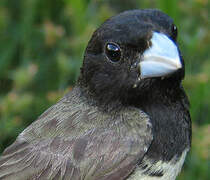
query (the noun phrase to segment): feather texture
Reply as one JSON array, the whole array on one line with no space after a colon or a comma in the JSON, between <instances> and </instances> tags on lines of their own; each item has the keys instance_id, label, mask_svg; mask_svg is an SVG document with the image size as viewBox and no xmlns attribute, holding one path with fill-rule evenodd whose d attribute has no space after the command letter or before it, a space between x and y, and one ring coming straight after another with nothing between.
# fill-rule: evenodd
<instances>
[{"instance_id":1,"label":"feather texture","mask_svg":"<svg viewBox=\"0 0 210 180\"><path fill-rule=\"evenodd\" d=\"M152 140L151 124L147 115L139 110L134 108L129 108L124 111L120 111L114 114L109 114L99 111L96 107L88 105L85 99L81 98L79 90L76 87L74 90L40 116L38 120L33 123L19 135L15 143L5 150L0 160L0 179L9 180L37 180L46 179L51 180L55 179L81 180L87 180L102 179L100 180L122 179L132 172L135 167L137 162L143 157L149 146Z\"/></svg>"}]
</instances>

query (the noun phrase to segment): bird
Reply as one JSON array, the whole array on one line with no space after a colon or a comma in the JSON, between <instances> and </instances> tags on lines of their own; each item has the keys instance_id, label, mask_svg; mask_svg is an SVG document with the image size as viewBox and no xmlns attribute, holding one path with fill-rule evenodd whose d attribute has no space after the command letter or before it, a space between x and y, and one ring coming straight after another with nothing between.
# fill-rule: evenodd
<instances>
[{"instance_id":1,"label":"bird","mask_svg":"<svg viewBox=\"0 0 210 180\"><path fill-rule=\"evenodd\" d=\"M190 107L188 98L182 84L185 74L185 63L177 41L178 29L171 17L157 9L137 9L122 12L106 20L92 35L85 50L83 62L77 82L73 89L41 115L18 136L14 143L4 150L0 158L0 180L175 180L180 172L191 145L191 121L189 109Z\"/></svg>"}]
</instances>

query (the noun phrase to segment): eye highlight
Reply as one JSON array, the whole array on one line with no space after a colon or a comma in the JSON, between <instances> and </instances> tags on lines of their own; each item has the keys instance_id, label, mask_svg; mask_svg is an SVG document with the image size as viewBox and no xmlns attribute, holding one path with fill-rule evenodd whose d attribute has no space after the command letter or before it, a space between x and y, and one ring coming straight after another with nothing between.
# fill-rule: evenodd
<instances>
[{"instance_id":1,"label":"eye highlight","mask_svg":"<svg viewBox=\"0 0 210 180\"><path fill-rule=\"evenodd\" d=\"M121 57L121 50L119 46L120 45L118 45L114 43L107 43L105 49L105 51L106 55L111 62L116 62L120 61Z\"/></svg>"},{"instance_id":2,"label":"eye highlight","mask_svg":"<svg viewBox=\"0 0 210 180\"><path fill-rule=\"evenodd\" d=\"M175 40L176 40L178 33L178 29L176 25L174 24L172 24L171 30L172 34L172 38Z\"/></svg>"}]
</instances>

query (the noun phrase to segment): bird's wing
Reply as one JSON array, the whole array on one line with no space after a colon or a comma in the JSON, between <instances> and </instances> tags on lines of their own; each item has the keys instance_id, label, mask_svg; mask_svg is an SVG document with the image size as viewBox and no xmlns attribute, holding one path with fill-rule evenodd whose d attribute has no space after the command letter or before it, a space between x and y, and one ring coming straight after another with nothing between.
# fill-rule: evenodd
<instances>
[{"instance_id":1,"label":"bird's wing","mask_svg":"<svg viewBox=\"0 0 210 180\"><path fill-rule=\"evenodd\" d=\"M85 106L81 109L78 105L72 106L68 111L69 105L63 100L49 110L34 123L25 130L10 147L5 150L0 160L0 180L76 180L120 180L125 178L133 171L137 164L142 158L150 145L152 140L152 136L151 125L148 116L136 109L130 109L115 116L105 115L101 114L96 110ZM61 114L63 121L59 121Z\"/></svg>"}]
</instances>

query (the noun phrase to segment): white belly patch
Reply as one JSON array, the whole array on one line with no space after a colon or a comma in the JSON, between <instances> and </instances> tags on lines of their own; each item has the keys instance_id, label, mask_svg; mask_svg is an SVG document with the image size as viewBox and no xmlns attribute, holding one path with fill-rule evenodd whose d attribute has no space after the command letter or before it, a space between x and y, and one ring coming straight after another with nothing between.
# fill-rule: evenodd
<instances>
[{"instance_id":1,"label":"white belly patch","mask_svg":"<svg viewBox=\"0 0 210 180\"><path fill-rule=\"evenodd\" d=\"M188 150L185 150L182 154L178 160L178 162L176 157L169 162L157 161L159 162L152 163L150 159L145 158L144 157L142 161L146 163L143 164L148 164L148 166L142 169L141 167L136 168L135 172L127 179L130 180L175 180L177 176L181 170L182 167ZM144 173L149 171L151 172L155 172L160 173L161 171L163 175L161 176L150 176L146 173Z\"/></svg>"}]
</instances>

